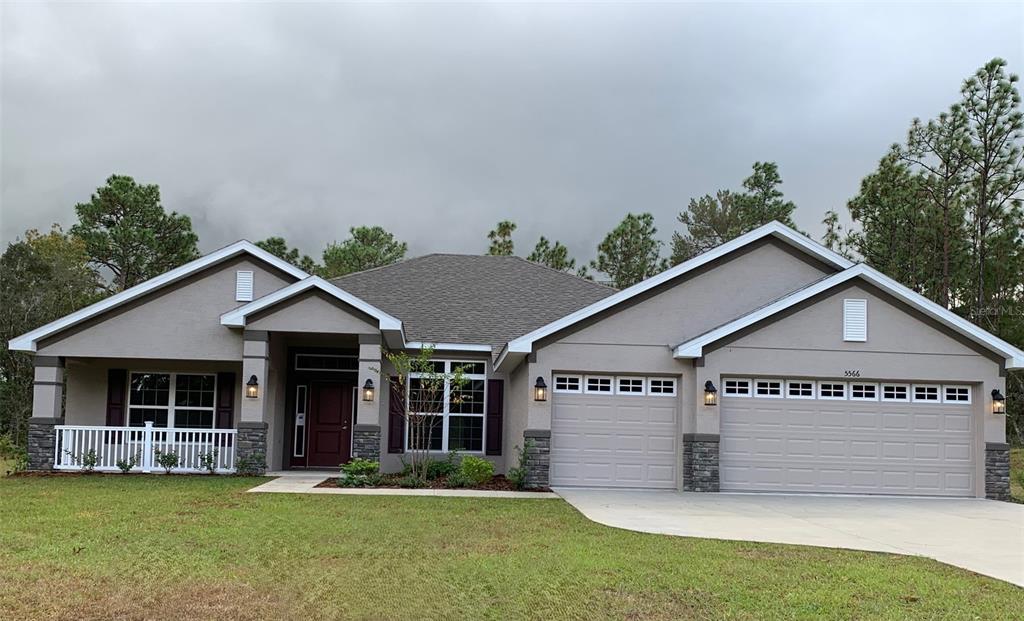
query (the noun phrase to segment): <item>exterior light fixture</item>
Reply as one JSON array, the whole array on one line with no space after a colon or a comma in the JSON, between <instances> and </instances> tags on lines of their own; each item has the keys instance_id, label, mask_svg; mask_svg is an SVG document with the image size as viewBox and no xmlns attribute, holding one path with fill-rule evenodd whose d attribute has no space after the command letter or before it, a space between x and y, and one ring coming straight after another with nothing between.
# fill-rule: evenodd
<instances>
[{"instance_id":1,"label":"exterior light fixture","mask_svg":"<svg viewBox=\"0 0 1024 621\"><path fill-rule=\"evenodd\" d=\"M997 389L993 389L991 393L992 403L992 414L1006 414L1006 397Z\"/></svg>"},{"instance_id":2,"label":"exterior light fixture","mask_svg":"<svg viewBox=\"0 0 1024 621\"><path fill-rule=\"evenodd\" d=\"M547 386L542 376L538 376L534 388L534 400L540 402L547 401Z\"/></svg>"},{"instance_id":3,"label":"exterior light fixture","mask_svg":"<svg viewBox=\"0 0 1024 621\"><path fill-rule=\"evenodd\" d=\"M717 406L717 389L711 380L706 380L704 387L704 406Z\"/></svg>"},{"instance_id":4,"label":"exterior light fixture","mask_svg":"<svg viewBox=\"0 0 1024 621\"><path fill-rule=\"evenodd\" d=\"M253 399L257 398L259 394L259 387L257 377L254 373L250 378L246 384L246 397Z\"/></svg>"},{"instance_id":5,"label":"exterior light fixture","mask_svg":"<svg viewBox=\"0 0 1024 621\"><path fill-rule=\"evenodd\" d=\"M375 390L374 385L372 379L367 379L362 388L362 398L364 402L372 402L374 399Z\"/></svg>"}]
</instances>

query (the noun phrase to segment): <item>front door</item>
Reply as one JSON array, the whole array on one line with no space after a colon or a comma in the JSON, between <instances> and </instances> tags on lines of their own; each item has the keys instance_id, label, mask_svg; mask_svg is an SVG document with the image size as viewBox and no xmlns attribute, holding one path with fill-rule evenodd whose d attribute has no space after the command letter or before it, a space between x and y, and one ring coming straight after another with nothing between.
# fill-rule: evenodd
<instances>
[{"instance_id":1,"label":"front door","mask_svg":"<svg viewBox=\"0 0 1024 621\"><path fill-rule=\"evenodd\" d=\"M351 439L353 386L338 382L314 382L311 386L308 437L308 467L336 467L351 460Z\"/></svg>"}]
</instances>

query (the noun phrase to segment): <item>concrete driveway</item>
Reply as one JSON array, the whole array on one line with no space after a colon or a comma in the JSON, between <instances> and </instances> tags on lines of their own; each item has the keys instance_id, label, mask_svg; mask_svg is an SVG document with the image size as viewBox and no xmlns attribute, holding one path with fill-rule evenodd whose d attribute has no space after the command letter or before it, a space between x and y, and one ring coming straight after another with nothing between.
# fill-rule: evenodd
<instances>
[{"instance_id":1,"label":"concrete driveway","mask_svg":"<svg viewBox=\"0 0 1024 621\"><path fill-rule=\"evenodd\" d=\"M694 537L833 547L922 556L1024 586L1024 505L974 499L797 495L679 493L666 491L612 490L557 488L556 492L592 520L602 524L635 531Z\"/></svg>"}]
</instances>

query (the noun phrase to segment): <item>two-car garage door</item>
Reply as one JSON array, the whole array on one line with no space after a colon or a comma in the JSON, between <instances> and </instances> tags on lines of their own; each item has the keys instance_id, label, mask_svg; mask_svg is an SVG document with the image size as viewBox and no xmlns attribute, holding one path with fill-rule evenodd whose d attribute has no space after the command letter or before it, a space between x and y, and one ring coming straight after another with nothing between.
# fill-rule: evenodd
<instances>
[{"instance_id":1,"label":"two-car garage door","mask_svg":"<svg viewBox=\"0 0 1024 621\"><path fill-rule=\"evenodd\" d=\"M721 403L720 484L722 491L763 491L970 496L975 495L975 465L974 428L969 385L907 384L820 380L764 380L725 378Z\"/></svg>"}]
</instances>

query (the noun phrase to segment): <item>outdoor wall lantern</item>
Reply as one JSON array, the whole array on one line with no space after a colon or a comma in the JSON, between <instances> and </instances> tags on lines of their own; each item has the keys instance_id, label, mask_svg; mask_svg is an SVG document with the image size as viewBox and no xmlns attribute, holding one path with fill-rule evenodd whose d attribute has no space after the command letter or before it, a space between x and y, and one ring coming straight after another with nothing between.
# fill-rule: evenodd
<instances>
[{"instance_id":1,"label":"outdoor wall lantern","mask_svg":"<svg viewBox=\"0 0 1024 621\"><path fill-rule=\"evenodd\" d=\"M374 399L375 388L372 379L367 379L363 386L362 391L362 398L364 402L372 402Z\"/></svg>"},{"instance_id":2,"label":"outdoor wall lantern","mask_svg":"<svg viewBox=\"0 0 1024 621\"><path fill-rule=\"evenodd\" d=\"M259 394L259 390L257 377L254 373L250 378L246 384L246 397L253 399L257 398Z\"/></svg>"},{"instance_id":3,"label":"outdoor wall lantern","mask_svg":"<svg viewBox=\"0 0 1024 621\"><path fill-rule=\"evenodd\" d=\"M534 388L534 397L535 401L542 402L547 400L547 386L542 376L538 376Z\"/></svg>"},{"instance_id":4,"label":"outdoor wall lantern","mask_svg":"<svg viewBox=\"0 0 1024 621\"><path fill-rule=\"evenodd\" d=\"M706 380L704 387L704 406L717 406L717 389L711 380Z\"/></svg>"},{"instance_id":5,"label":"outdoor wall lantern","mask_svg":"<svg viewBox=\"0 0 1024 621\"><path fill-rule=\"evenodd\" d=\"M997 389L993 389L991 393L992 401L992 412L995 414L1006 414L1006 397Z\"/></svg>"}]
</instances>

